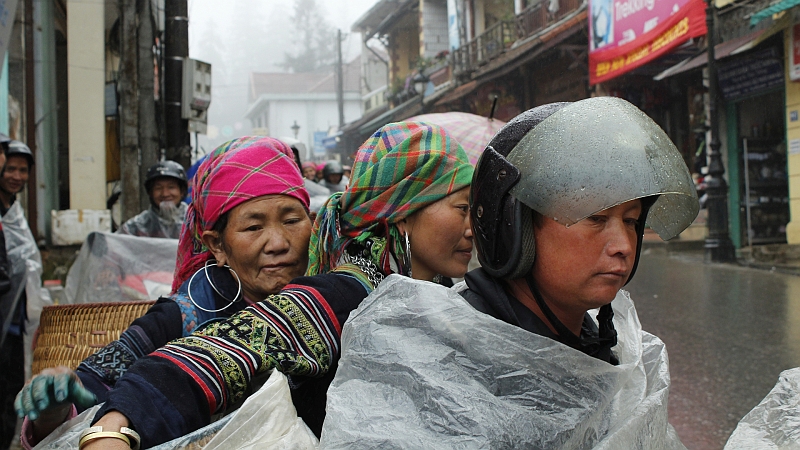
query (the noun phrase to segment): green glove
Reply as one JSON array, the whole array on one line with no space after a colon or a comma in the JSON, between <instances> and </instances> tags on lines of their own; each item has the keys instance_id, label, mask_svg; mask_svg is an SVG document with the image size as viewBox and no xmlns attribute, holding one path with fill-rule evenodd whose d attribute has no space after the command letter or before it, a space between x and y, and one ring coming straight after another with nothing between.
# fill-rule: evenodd
<instances>
[{"instance_id":1,"label":"green glove","mask_svg":"<svg viewBox=\"0 0 800 450\"><path fill-rule=\"evenodd\" d=\"M18 416L22 418L27 415L30 420L36 420L43 416L48 416L58 413L65 415L64 409L72 404L81 409L87 408L97 403L95 395L83 387L75 372L64 367L52 369L47 369L34 377L32 381L23 387L15 399L14 406Z\"/></svg>"}]
</instances>

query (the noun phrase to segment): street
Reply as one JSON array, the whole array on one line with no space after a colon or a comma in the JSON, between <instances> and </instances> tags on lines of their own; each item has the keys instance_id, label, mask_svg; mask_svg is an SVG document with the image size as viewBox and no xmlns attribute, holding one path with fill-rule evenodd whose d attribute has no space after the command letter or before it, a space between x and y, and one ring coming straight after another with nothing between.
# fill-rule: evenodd
<instances>
[{"instance_id":1,"label":"street","mask_svg":"<svg viewBox=\"0 0 800 450\"><path fill-rule=\"evenodd\" d=\"M666 344L669 354L672 385L669 400L669 417L683 443L691 450L721 449L741 418L760 402L775 384L781 371L800 365L800 277L726 264L704 264L701 253L667 255L662 251L644 249L635 279L627 287L637 307L643 329L660 337Z\"/></svg>"}]
</instances>

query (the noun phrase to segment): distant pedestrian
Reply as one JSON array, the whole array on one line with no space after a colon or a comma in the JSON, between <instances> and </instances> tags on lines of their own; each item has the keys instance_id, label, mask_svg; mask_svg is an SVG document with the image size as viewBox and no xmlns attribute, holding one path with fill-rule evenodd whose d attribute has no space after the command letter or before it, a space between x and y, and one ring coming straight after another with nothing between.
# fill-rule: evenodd
<instances>
[{"instance_id":1,"label":"distant pedestrian","mask_svg":"<svg viewBox=\"0 0 800 450\"><path fill-rule=\"evenodd\" d=\"M0 213L3 217L0 235L0 328L0 400L2 404L0 412L0 449L8 448L14 437L17 420L13 405L14 397L25 381L25 336L28 326L34 329L38 322L38 312L41 308L40 293L36 288L41 289L41 256L17 197L27 184L30 170L33 165L33 155L29 148L21 142L5 138L0 140L3 150L0 160L2 173L0 177ZM29 293L26 286L32 286ZM32 309L29 314L29 302Z\"/></svg>"},{"instance_id":2,"label":"distant pedestrian","mask_svg":"<svg viewBox=\"0 0 800 450\"><path fill-rule=\"evenodd\" d=\"M155 164L148 169L145 181L145 188L150 200L150 207L141 213L125 222L116 233L149 237L178 239L180 234L187 209L187 204L181 201L187 195L188 182L186 174L181 165L173 161L163 161Z\"/></svg>"},{"instance_id":3,"label":"distant pedestrian","mask_svg":"<svg viewBox=\"0 0 800 450\"><path fill-rule=\"evenodd\" d=\"M323 181L320 183L327 188L333 193L338 192L343 192L347 186L343 181L344 170L342 164L337 161L328 161L323 168Z\"/></svg>"},{"instance_id":4,"label":"distant pedestrian","mask_svg":"<svg viewBox=\"0 0 800 450\"><path fill-rule=\"evenodd\" d=\"M302 163L302 171L304 178L316 182L316 164L310 161L305 161L307 162Z\"/></svg>"}]
</instances>

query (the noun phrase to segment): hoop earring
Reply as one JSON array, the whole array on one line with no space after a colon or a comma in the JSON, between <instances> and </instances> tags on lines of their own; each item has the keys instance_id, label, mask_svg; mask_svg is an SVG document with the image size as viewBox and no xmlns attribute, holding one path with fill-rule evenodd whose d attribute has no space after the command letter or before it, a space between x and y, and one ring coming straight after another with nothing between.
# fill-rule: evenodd
<instances>
[{"instance_id":1,"label":"hoop earring","mask_svg":"<svg viewBox=\"0 0 800 450\"><path fill-rule=\"evenodd\" d=\"M187 287L187 295L194 306L203 311L213 313L219 312L225 310L238 300L242 290L242 283L237 273L226 264L222 267L229 269L236 279L238 284L238 288L237 293L233 300L231 300L224 296L217 288L211 280L207 270L209 265L213 265L217 262L214 260L210 260L205 263L203 267L199 269L190 277L188 286ZM221 297L225 300L231 302L222 308L213 310L204 308L197 303L193 298L191 294L191 286L194 278L201 270L204 271L206 277L213 290Z\"/></svg>"},{"instance_id":2,"label":"hoop earring","mask_svg":"<svg viewBox=\"0 0 800 450\"><path fill-rule=\"evenodd\" d=\"M405 240L405 261L407 264L407 276L411 278L412 276L411 251L409 235L406 231L404 234Z\"/></svg>"}]
</instances>

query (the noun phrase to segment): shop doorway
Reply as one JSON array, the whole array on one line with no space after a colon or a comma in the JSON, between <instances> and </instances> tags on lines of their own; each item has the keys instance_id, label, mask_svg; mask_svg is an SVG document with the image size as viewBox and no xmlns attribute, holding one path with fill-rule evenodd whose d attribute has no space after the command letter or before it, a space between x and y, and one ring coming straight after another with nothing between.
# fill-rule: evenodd
<instances>
[{"instance_id":1,"label":"shop doorway","mask_svg":"<svg viewBox=\"0 0 800 450\"><path fill-rule=\"evenodd\" d=\"M789 212L788 174L784 117L785 111L783 90L778 90L740 100L736 105L739 152L739 178L741 241L741 246L786 242L786 226L790 219Z\"/></svg>"}]
</instances>

